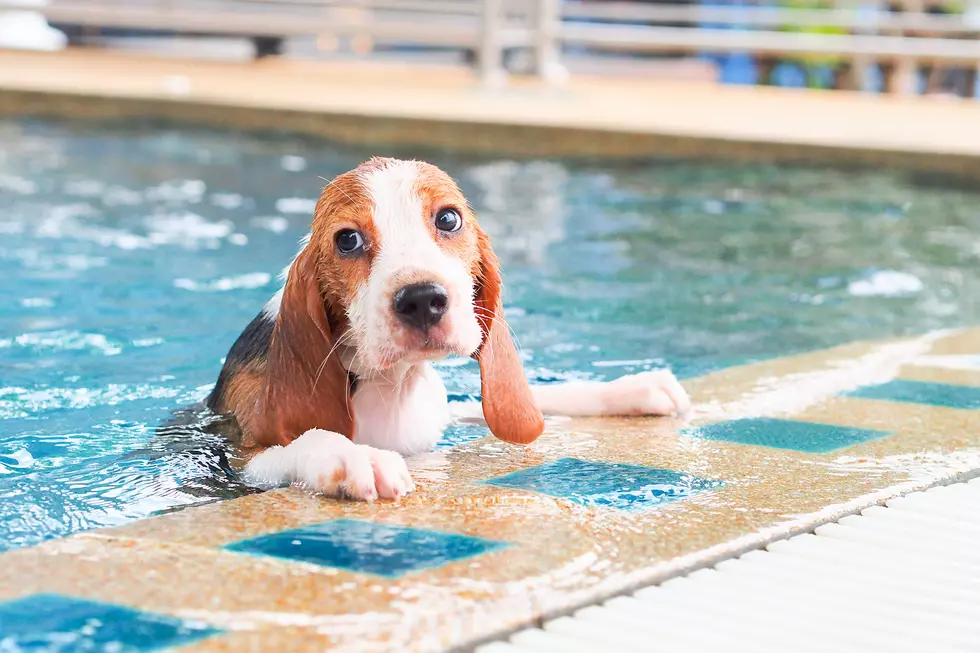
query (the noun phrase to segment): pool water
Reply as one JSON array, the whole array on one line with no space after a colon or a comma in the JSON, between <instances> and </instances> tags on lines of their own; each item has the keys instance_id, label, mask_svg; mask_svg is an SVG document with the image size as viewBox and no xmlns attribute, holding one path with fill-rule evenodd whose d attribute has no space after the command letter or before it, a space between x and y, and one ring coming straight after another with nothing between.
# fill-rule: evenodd
<instances>
[{"instance_id":1,"label":"pool water","mask_svg":"<svg viewBox=\"0 0 980 653\"><path fill-rule=\"evenodd\" d=\"M538 383L574 378L606 378L667 365L684 378L734 364L847 342L980 322L980 195L942 179L920 179L901 173L758 165L725 165L671 161L609 162L489 159L394 148L356 149L288 135L250 135L136 123L104 125L1 120L0 133L0 550L249 490L235 482L219 445L202 433L193 443L154 436L173 411L205 397L233 340L277 288L276 274L293 255L323 181L378 153L429 159L455 175L474 204L506 267L508 313L527 360L527 372ZM476 365L452 360L441 367L453 396L474 396L479 387ZM481 435L483 430L472 426L451 430L444 446Z\"/></svg>"}]
</instances>

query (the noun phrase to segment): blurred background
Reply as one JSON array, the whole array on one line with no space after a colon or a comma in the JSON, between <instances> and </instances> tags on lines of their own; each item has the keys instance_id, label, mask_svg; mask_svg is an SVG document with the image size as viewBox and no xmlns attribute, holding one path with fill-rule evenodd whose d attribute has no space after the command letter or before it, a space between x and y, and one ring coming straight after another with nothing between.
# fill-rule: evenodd
<instances>
[{"instance_id":1,"label":"blurred background","mask_svg":"<svg viewBox=\"0 0 980 653\"><path fill-rule=\"evenodd\" d=\"M862 90L866 92L980 97L977 82L980 0L765 0L633 1L607 0L0 0L0 46L56 49L70 45L156 52L185 57L241 60L274 56L309 59L368 58L476 67L485 81L498 81L508 74L532 74L554 79L577 73L673 78L734 84Z\"/></svg>"}]
</instances>

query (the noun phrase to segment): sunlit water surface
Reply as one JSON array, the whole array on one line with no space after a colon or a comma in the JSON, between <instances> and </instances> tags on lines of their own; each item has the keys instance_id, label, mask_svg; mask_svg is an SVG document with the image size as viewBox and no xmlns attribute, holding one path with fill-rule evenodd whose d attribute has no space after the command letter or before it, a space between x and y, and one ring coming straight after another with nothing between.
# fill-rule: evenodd
<instances>
[{"instance_id":1,"label":"sunlit water surface","mask_svg":"<svg viewBox=\"0 0 980 653\"><path fill-rule=\"evenodd\" d=\"M941 179L917 179L901 173L658 161L624 163L466 158L437 152L344 148L304 138L190 130L142 124L108 126L6 121L0 128L0 550L244 491L229 472L220 448L202 435L192 447L154 436L172 411L201 400L212 386L229 345L277 287L276 274L295 252L324 178L330 178L376 153L427 158L455 175L476 207L506 267L508 312L535 382L608 377L669 365L683 378L726 366L845 342L980 322L980 197ZM452 394L473 395L479 390L476 366L459 360L441 367ZM446 445L479 436L483 430L470 426L451 430Z\"/></svg>"}]
</instances>

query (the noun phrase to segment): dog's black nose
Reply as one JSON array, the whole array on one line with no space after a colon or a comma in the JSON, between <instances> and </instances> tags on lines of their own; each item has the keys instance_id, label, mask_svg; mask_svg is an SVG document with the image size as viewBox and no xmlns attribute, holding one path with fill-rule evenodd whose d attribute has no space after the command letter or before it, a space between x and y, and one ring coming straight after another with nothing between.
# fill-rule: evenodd
<instances>
[{"instance_id":1,"label":"dog's black nose","mask_svg":"<svg viewBox=\"0 0 980 653\"><path fill-rule=\"evenodd\" d=\"M410 327L424 331L428 330L439 322L448 308L448 295L444 287L435 282L411 284L403 287L396 292L393 299L393 308L400 321Z\"/></svg>"}]
</instances>

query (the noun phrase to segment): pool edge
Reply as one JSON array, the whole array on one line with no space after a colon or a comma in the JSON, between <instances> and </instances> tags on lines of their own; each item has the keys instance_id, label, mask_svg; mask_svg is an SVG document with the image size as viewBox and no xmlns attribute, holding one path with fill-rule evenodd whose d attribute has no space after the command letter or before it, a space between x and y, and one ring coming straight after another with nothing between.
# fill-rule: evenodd
<instances>
[{"instance_id":1,"label":"pool edge","mask_svg":"<svg viewBox=\"0 0 980 653\"><path fill-rule=\"evenodd\" d=\"M728 87L658 81L576 78L568 92L525 80L503 90L483 89L466 71L425 71L430 83L398 84L382 66L359 68L357 64L279 62L242 64L180 61L95 50L70 50L63 53L16 53L0 51L0 116L109 120L119 118L154 118L192 125L225 127L254 131L272 130L314 135L336 142L385 147L419 147L498 156L636 159L651 157L891 168L971 179L980 179L980 138L960 128L980 120L980 103L942 101L931 98L903 99L843 92L804 92L782 89ZM635 87L638 107L623 108L623 100ZM91 75L80 75L88 67L106 69ZM364 69L364 80L350 80ZM310 75L309 85L303 85L302 74ZM259 91L240 88L253 84ZM425 104L430 92L433 106Z\"/></svg>"}]
</instances>

